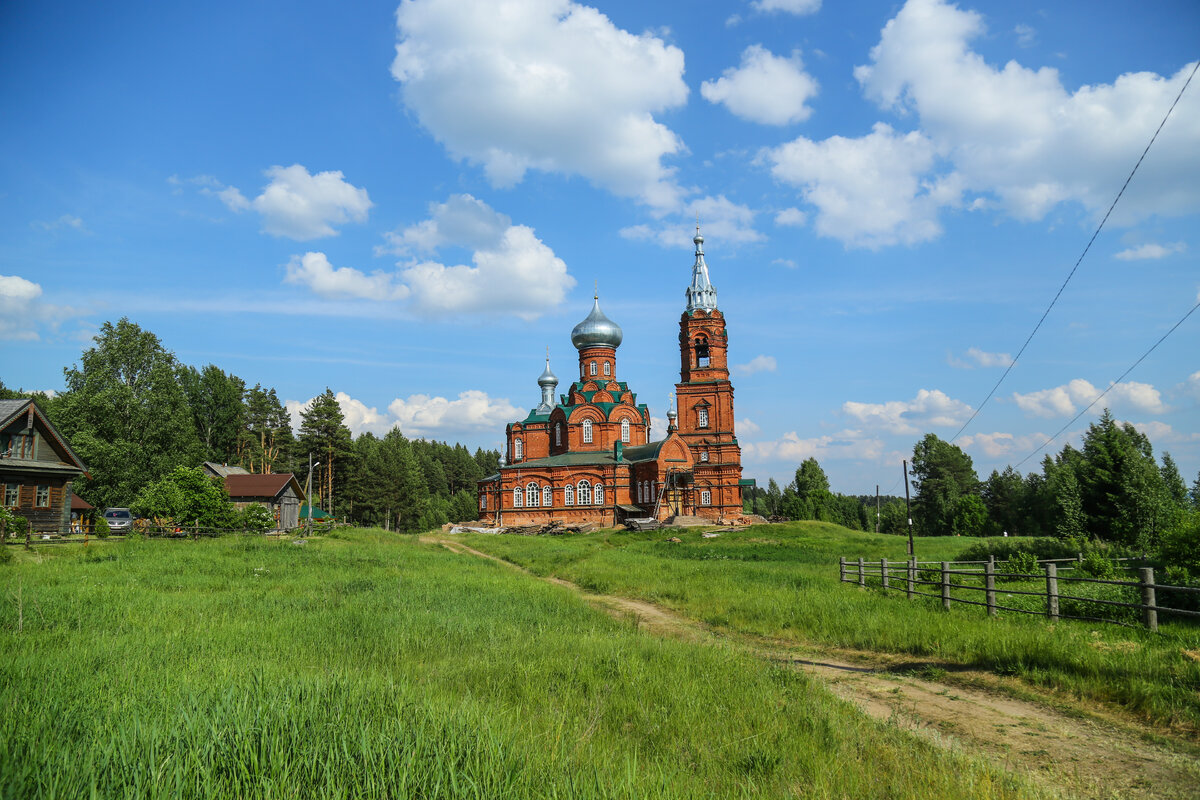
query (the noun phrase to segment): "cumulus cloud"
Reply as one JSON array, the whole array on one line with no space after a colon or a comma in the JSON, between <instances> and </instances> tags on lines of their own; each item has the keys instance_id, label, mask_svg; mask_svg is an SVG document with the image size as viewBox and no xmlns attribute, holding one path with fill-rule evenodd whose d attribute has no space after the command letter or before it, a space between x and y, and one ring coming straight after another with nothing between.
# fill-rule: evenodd
<instances>
[{"instance_id":1,"label":"cumulus cloud","mask_svg":"<svg viewBox=\"0 0 1200 800\"><path fill-rule=\"evenodd\" d=\"M726 69L720 79L701 83L701 95L713 104L723 104L735 116L750 121L770 125L783 125L805 121L811 114L813 109L806 104L818 91L817 81L804 71L800 51L793 51L790 58L776 56L758 44L749 47L742 53L740 67Z\"/></svg>"},{"instance_id":2,"label":"cumulus cloud","mask_svg":"<svg viewBox=\"0 0 1200 800\"><path fill-rule=\"evenodd\" d=\"M1176 430L1169 424L1159 421L1135 422L1129 424L1147 436L1156 447L1160 448L1166 444L1181 444L1195 442L1200 442L1200 433L1186 433Z\"/></svg>"},{"instance_id":3,"label":"cumulus cloud","mask_svg":"<svg viewBox=\"0 0 1200 800\"><path fill-rule=\"evenodd\" d=\"M1120 260L1145 260L1160 259L1168 256L1186 251L1186 242L1177 242L1165 245L1154 243L1149 243L1123 250L1113 256Z\"/></svg>"},{"instance_id":4,"label":"cumulus cloud","mask_svg":"<svg viewBox=\"0 0 1200 800\"><path fill-rule=\"evenodd\" d=\"M736 427L739 432L744 435L753 435L761 432L761 427L748 418L744 418L736 422Z\"/></svg>"},{"instance_id":5,"label":"cumulus cloud","mask_svg":"<svg viewBox=\"0 0 1200 800\"><path fill-rule=\"evenodd\" d=\"M767 12L779 11L799 15L806 15L815 13L821 8L821 0L753 0L751 6L757 10Z\"/></svg>"},{"instance_id":6,"label":"cumulus cloud","mask_svg":"<svg viewBox=\"0 0 1200 800\"><path fill-rule=\"evenodd\" d=\"M484 391L469 390L459 394L455 400L430 395L412 395L407 398L395 398L384 413L343 392L337 392L335 396L344 417L344 423L354 436L368 432L381 436L396 426L408 437L439 436L446 434L467 433L500 427L520 415L521 410L506 400L490 398ZM294 428L299 429L301 414L309 408L315 398L304 401L288 400L285 404Z\"/></svg>"},{"instance_id":7,"label":"cumulus cloud","mask_svg":"<svg viewBox=\"0 0 1200 800\"><path fill-rule=\"evenodd\" d=\"M1111 82L1067 91L1054 68L1029 69L1013 61L995 69L968 45L986 33L984 17L941 0L910 0L884 28L867 65L856 67L855 74L866 96L884 109L918 116L921 128L954 165L969 190L992 194L1009 214L1021 219L1038 220L1058 203L1074 200L1096 215L1112 202L1113 187L1122 185L1132 155L1142 151L1191 71L1190 64L1168 78L1147 72L1123 74ZM1189 177L1200 171L1200 150L1189 145L1200 137L1200 106L1180 104L1155 144L1158 157L1143 164L1137 180L1117 211L1125 223L1154 213L1181 214L1200 208L1200 186Z\"/></svg>"},{"instance_id":8,"label":"cumulus cloud","mask_svg":"<svg viewBox=\"0 0 1200 800\"><path fill-rule=\"evenodd\" d=\"M1175 387L1180 391L1200 402L1200 371L1191 374L1185 382ZM1200 302L1200 297L1197 301Z\"/></svg>"},{"instance_id":9,"label":"cumulus cloud","mask_svg":"<svg viewBox=\"0 0 1200 800\"><path fill-rule=\"evenodd\" d=\"M976 366L983 367L1009 367L1014 361L1009 353L992 353L980 350L979 348L971 347L966 352L966 360L950 355L947 360L950 365L957 368L969 369Z\"/></svg>"},{"instance_id":10,"label":"cumulus cloud","mask_svg":"<svg viewBox=\"0 0 1200 800\"><path fill-rule=\"evenodd\" d=\"M31 227L45 231L52 232L65 229L70 229L82 233L89 233L80 217L68 214L64 214L55 220L51 221L43 221L39 220L30 223Z\"/></svg>"},{"instance_id":11,"label":"cumulus cloud","mask_svg":"<svg viewBox=\"0 0 1200 800\"><path fill-rule=\"evenodd\" d=\"M776 214L774 221L776 225L783 227L801 227L807 223L807 215L802 211L794 207L790 207L782 210Z\"/></svg>"},{"instance_id":12,"label":"cumulus cloud","mask_svg":"<svg viewBox=\"0 0 1200 800\"><path fill-rule=\"evenodd\" d=\"M409 256L401 265L401 278L411 293L411 307L418 312L428 314L490 312L512 313L524 319L535 318L561 303L576 281L568 272L566 264L525 225L512 225L511 219L470 195L455 195L445 203L432 205L430 218L398 231L387 234L385 251ZM472 250L472 265L448 265L426 257L443 247L457 247Z\"/></svg>"},{"instance_id":13,"label":"cumulus cloud","mask_svg":"<svg viewBox=\"0 0 1200 800\"><path fill-rule=\"evenodd\" d=\"M764 355L758 355L745 364L733 365L733 373L747 376L755 373L764 371L773 372L777 370L777 361L775 357Z\"/></svg>"},{"instance_id":14,"label":"cumulus cloud","mask_svg":"<svg viewBox=\"0 0 1200 800\"><path fill-rule=\"evenodd\" d=\"M1075 379L1060 386L1024 394L1014 393L1012 398L1019 408L1029 414L1041 417L1068 416L1087 406L1100 397L1102 391L1085 379ZM1167 410L1159 391L1151 385L1133 381L1128 381L1112 387L1105 396L1107 402L1114 407L1132 409L1148 413L1162 413Z\"/></svg>"},{"instance_id":15,"label":"cumulus cloud","mask_svg":"<svg viewBox=\"0 0 1200 800\"><path fill-rule=\"evenodd\" d=\"M398 300L409 296L408 288L396 282L396 276L377 271L369 275L352 268L334 268L322 252L309 252L301 256L293 256L286 268L285 282L309 287L314 293L324 297L348 297L375 300Z\"/></svg>"},{"instance_id":16,"label":"cumulus cloud","mask_svg":"<svg viewBox=\"0 0 1200 800\"><path fill-rule=\"evenodd\" d=\"M880 429L899 434L914 434L932 427L947 427L960 424L971 414L971 407L964 402L951 398L942 391L921 389L912 401L890 401L878 404L848 401L843 404L842 411L868 428Z\"/></svg>"},{"instance_id":17,"label":"cumulus cloud","mask_svg":"<svg viewBox=\"0 0 1200 800\"><path fill-rule=\"evenodd\" d=\"M620 234L627 239L648 241L665 248L692 248L696 218L700 220L705 238L724 245L760 242L765 237L753 227L756 212L748 207L730 201L723 195L693 199L679 213L671 215L667 221L653 225L641 224L621 229Z\"/></svg>"},{"instance_id":18,"label":"cumulus cloud","mask_svg":"<svg viewBox=\"0 0 1200 800\"><path fill-rule=\"evenodd\" d=\"M0 340L36 341L41 338L40 329L56 330L63 318L79 313L69 307L50 304L42 300L43 289L39 284L15 275L0 275Z\"/></svg>"},{"instance_id":19,"label":"cumulus cloud","mask_svg":"<svg viewBox=\"0 0 1200 800\"><path fill-rule=\"evenodd\" d=\"M834 136L819 142L801 137L762 154L776 180L799 188L803 199L817 208L815 229L819 235L838 239L851 246L874 248L900 243L913 244L934 239L943 231L936 217L939 207L958 203L961 193L958 178L953 173L935 177L929 174L937 159L934 144L918 130L903 135L884 123L876 123L870 134L857 138Z\"/></svg>"},{"instance_id":20,"label":"cumulus cloud","mask_svg":"<svg viewBox=\"0 0 1200 800\"><path fill-rule=\"evenodd\" d=\"M634 35L617 27L598 10L566 0L499 4L484 0L404 0L396 12L398 40L391 73L400 84L403 102L453 157L481 165L493 186L506 187L519 183L528 169L582 176L620 196L633 197L658 210L675 210L683 193L663 160L685 149L677 134L654 119L653 114L685 105L688 89L683 79L684 53L649 33Z\"/></svg>"},{"instance_id":21,"label":"cumulus cloud","mask_svg":"<svg viewBox=\"0 0 1200 800\"><path fill-rule=\"evenodd\" d=\"M985 33L984 17L941 0L909 0L884 28L867 64L854 69L865 97L914 127L901 133L881 121L865 136L814 141L802 137L763 154L777 180L798 187L804 200L816 207L816 231L852 246L876 247L923 242L940 236L939 211L962 207L975 212L998 212L1025 221L1037 221L1062 203L1076 203L1096 219L1112 203L1113 187L1123 183L1132 157L1146 145L1192 69L1188 64L1169 77L1147 72L1118 75L1111 83L1083 86L1070 92L1053 67L1030 69L1012 60L999 69L989 64L969 44ZM1180 215L1200 210L1200 183L1191 179L1200 169L1200 105L1179 105L1156 141L1156 157L1145 162L1109 222L1128 225L1153 214Z\"/></svg>"},{"instance_id":22,"label":"cumulus cloud","mask_svg":"<svg viewBox=\"0 0 1200 800\"><path fill-rule=\"evenodd\" d=\"M1048 438L1048 434L1038 433L1018 435L1002 432L981 433L959 437L958 444L965 450L978 450L989 458L999 459L1025 455L1041 446Z\"/></svg>"},{"instance_id":23,"label":"cumulus cloud","mask_svg":"<svg viewBox=\"0 0 1200 800\"><path fill-rule=\"evenodd\" d=\"M862 460L874 460L883 456L885 448L883 441L876 437L867 436L857 430L846 430L837 434L810 438L800 438L796 432L789 432L774 441L742 444L743 460L752 463L758 463L774 461L784 461L794 464L811 457L822 461L839 459Z\"/></svg>"},{"instance_id":24,"label":"cumulus cloud","mask_svg":"<svg viewBox=\"0 0 1200 800\"><path fill-rule=\"evenodd\" d=\"M203 175L183 181L173 175L168 182L177 187L186 183L199 186L199 193L219 198L231 211L238 213L253 210L261 215L263 231L274 236L303 241L338 235L335 226L351 222L365 222L372 204L365 189L354 186L345 180L342 171L328 171L311 174L300 163L286 167L275 165L263 172L270 180L258 196L251 201L237 187L225 185L211 176Z\"/></svg>"}]
</instances>

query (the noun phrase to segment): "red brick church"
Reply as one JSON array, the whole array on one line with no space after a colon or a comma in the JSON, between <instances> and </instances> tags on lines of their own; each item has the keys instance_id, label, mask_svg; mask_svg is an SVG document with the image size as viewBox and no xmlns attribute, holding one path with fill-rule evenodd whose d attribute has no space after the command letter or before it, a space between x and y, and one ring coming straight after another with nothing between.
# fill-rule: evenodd
<instances>
[{"instance_id":1,"label":"red brick church","mask_svg":"<svg viewBox=\"0 0 1200 800\"><path fill-rule=\"evenodd\" d=\"M478 482L478 500L481 519L499 525L590 522L610 526L629 518L689 516L731 520L742 515L740 450L735 434L732 386L727 365L727 329L704 258L703 238L697 230L691 285L686 289L687 306L680 320L681 373L676 388L678 410L669 409L666 438L651 442L649 410L619 377L616 356L623 337L621 328L601 311L597 296L589 316L573 328L571 340L579 355L579 378L554 402L558 380L548 365L538 379L542 402L524 419L506 426L507 456L499 473Z\"/></svg>"}]
</instances>

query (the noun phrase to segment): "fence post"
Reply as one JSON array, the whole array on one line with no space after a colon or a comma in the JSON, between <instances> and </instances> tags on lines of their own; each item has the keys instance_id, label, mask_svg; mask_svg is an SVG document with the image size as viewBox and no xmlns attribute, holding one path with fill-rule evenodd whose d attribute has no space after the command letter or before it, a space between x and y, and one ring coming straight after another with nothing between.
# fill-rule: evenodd
<instances>
[{"instance_id":1,"label":"fence post","mask_svg":"<svg viewBox=\"0 0 1200 800\"><path fill-rule=\"evenodd\" d=\"M886 558L881 557L880 563L881 565L881 583L882 587L885 591L889 589L889 585L888 562Z\"/></svg>"},{"instance_id":2,"label":"fence post","mask_svg":"<svg viewBox=\"0 0 1200 800\"><path fill-rule=\"evenodd\" d=\"M865 587L865 566L863 557L859 557L858 562L858 574L859 578L858 582L861 587Z\"/></svg>"},{"instance_id":3,"label":"fence post","mask_svg":"<svg viewBox=\"0 0 1200 800\"><path fill-rule=\"evenodd\" d=\"M916 559L915 556L908 560L907 579L907 599L911 600L914 596L914 585L916 577Z\"/></svg>"},{"instance_id":4,"label":"fence post","mask_svg":"<svg viewBox=\"0 0 1200 800\"><path fill-rule=\"evenodd\" d=\"M950 583L950 562L941 562L941 587L942 601L944 609L949 611L951 606Z\"/></svg>"},{"instance_id":5,"label":"fence post","mask_svg":"<svg viewBox=\"0 0 1200 800\"><path fill-rule=\"evenodd\" d=\"M194 527L193 540L198 542L199 536L199 525L198 520L194 523Z\"/></svg>"},{"instance_id":6,"label":"fence post","mask_svg":"<svg viewBox=\"0 0 1200 800\"><path fill-rule=\"evenodd\" d=\"M839 558L840 576L840 582L846 582L846 558L843 556Z\"/></svg>"},{"instance_id":7,"label":"fence post","mask_svg":"<svg viewBox=\"0 0 1200 800\"><path fill-rule=\"evenodd\" d=\"M987 611L988 615L994 617L997 613L996 605L995 580L994 557L989 557L989 561L985 566L985 588Z\"/></svg>"},{"instance_id":8,"label":"fence post","mask_svg":"<svg viewBox=\"0 0 1200 800\"><path fill-rule=\"evenodd\" d=\"M1059 599L1056 566L1051 562L1044 565L1046 578L1047 598L1047 616L1052 620L1057 620L1059 617Z\"/></svg>"},{"instance_id":9,"label":"fence post","mask_svg":"<svg viewBox=\"0 0 1200 800\"><path fill-rule=\"evenodd\" d=\"M1141 587L1143 607L1143 620L1146 627L1153 632L1158 630L1156 599L1154 572L1153 568L1140 568L1141 580Z\"/></svg>"},{"instance_id":10,"label":"fence post","mask_svg":"<svg viewBox=\"0 0 1200 800\"><path fill-rule=\"evenodd\" d=\"M31 526L26 529L25 541L24 548L27 550L31 550L31 540L32 530Z\"/></svg>"}]
</instances>

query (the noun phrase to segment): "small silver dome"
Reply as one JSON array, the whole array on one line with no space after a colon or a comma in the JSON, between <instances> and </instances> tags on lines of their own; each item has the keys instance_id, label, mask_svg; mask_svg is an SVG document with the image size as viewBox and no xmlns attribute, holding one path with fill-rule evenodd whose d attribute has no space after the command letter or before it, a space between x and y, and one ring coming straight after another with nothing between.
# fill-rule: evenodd
<instances>
[{"instance_id":1,"label":"small silver dome","mask_svg":"<svg viewBox=\"0 0 1200 800\"><path fill-rule=\"evenodd\" d=\"M616 348L621 344L623 337L622 329L614 322L605 316L599 306L598 297L595 297L593 308L585 320L576 325L572 331L571 340L573 345L580 350L593 346L604 346Z\"/></svg>"},{"instance_id":2,"label":"small silver dome","mask_svg":"<svg viewBox=\"0 0 1200 800\"><path fill-rule=\"evenodd\" d=\"M557 386L559 382L557 378L550 368L549 361L547 357L545 370L539 377L537 381L539 386L549 386L553 387Z\"/></svg>"}]
</instances>

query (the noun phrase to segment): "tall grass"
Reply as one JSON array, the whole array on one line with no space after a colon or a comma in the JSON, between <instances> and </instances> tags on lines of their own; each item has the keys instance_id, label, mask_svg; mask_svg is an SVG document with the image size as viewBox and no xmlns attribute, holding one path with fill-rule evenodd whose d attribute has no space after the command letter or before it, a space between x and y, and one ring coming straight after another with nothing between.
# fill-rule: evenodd
<instances>
[{"instance_id":1,"label":"tall grass","mask_svg":"<svg viewBox=\"0 0 1200 800\"><path fill-rule=\"evenodd\" d=\"M0 605L0 797L478 798L917 797L1028 797L1034 793L1020 782L861 716L795 671L765 664L732 648L659 640L593 610L568 590L395 535L377 531L350 533L305 544L239 539L105 543L32 554L0 569L6 601Z\"/></svg>"},{"instance_id":2,"label":"tall grass","mask_svg":"<svg viewBox=\"0 0 1200 800\"><path fill-rule=\"evenodd\" d=\"M852 531L825 523L801 522L782 525L760 526L706 540L696 532L677 533L682 543L668 543L666 532L605 532L584 536L541 538L470 535L467 542L542 574L555 574L598 592L621 594L657 602L711 625L729 631L938 658L1002 674L1019 676L1031 683L1122 706L1156 723L1174 725L1195 734L1200 725L1200 626L1161 620L1159 633L1096 623L1062 622L1051 624L1042 618L1011 614L989 620L979 608L957 604L947 613L935 599L906 600L902 592L882 593L839 582L838 557L905 559L904 538ZM921 561L953 560L971 541L964 538L918 539L917 552Z\"/></svg>"}]
</instances>

